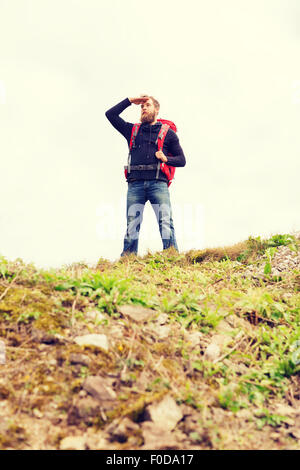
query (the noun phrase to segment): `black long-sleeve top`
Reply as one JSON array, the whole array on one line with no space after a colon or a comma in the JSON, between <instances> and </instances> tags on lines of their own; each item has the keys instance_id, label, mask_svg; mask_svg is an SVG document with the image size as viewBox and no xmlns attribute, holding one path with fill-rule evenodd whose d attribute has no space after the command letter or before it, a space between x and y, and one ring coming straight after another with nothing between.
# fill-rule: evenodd
<instances>
[{"instance_id":1,"label":"black long-sleeve top","mask_svg":"<svg viewBox=\"0 0 300 470\"><path fill-rule=\"evenodd\" d=\"M162 124L158 122L152 125L143 122L135 139L135 148L131 148L131 165L138 165L157 164L158 160L155 154L158 149L156 140ZM183 167L187 163L177 135L172 129L169 129L165 138L162 151L167 157L167 164L176 167ZM105 114L110 122L126 139L129 147L132 129L134 124L125 121L119 116L125 109L131 105L131 101L127 98L122 101L108 110ZM156 170L131 170L127 177L127 181L156 179ZM166 176L160 169L158 178L159 180L168 181Z\"/></svg>"}]
</instances>

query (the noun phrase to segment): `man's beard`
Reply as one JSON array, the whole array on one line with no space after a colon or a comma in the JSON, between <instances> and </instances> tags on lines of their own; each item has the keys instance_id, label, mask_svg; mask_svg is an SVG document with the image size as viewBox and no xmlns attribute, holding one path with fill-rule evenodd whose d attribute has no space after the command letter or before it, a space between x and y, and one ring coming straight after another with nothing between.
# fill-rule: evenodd
<instances>
[{"instance_id":1,"label":"man's beard","mask_svg":"<svg viewBox=\"0 0 300 470\"><path fill-rule=\"evenodd\" d=\"M156 117L155 112L148 112L144 114L142 112L141 117L141 122L143 123L147 123L152 124L150 123L154 122Z\"/></svg>"}]
</instances>

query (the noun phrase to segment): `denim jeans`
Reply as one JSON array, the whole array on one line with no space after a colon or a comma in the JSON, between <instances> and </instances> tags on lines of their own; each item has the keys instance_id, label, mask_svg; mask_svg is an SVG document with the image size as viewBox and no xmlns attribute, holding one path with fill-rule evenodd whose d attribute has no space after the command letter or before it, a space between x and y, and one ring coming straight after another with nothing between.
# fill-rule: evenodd
<instances>
[{"instance_id":1,"label":"denim jeans","mask_svg":"<svg viewBox=\"0 0 300 470\"><path fill-rule=\"evenodd\" d=\"M173 222L169 191L167 183L159 180L138 180L128 183L127 202L127 207L126 211L127 217L127 228L124 240L124 247L121 256L129 253L133 253L137 254L140 228L143 218L143 213L146 202L149 200L155 213L164 249L174 246L176 250L178 250Z\"/></svg>"}]
</instances>

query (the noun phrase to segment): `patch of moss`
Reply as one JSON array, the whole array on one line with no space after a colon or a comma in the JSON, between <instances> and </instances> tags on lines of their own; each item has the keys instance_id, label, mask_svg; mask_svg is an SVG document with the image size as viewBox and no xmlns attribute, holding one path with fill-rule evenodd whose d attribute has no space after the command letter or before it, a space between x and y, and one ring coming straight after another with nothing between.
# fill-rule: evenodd
<instances>
[{"instance_id":1,"label":"patch of moss","mask_svg":"<svg viewBox=\"0 0 300 470\"><path fill-rule=\"evenodd\" d=\"M165 389L163 389L158 391L147 394L142 392L138 397L135 393L132 393L129 399L125 402L120 403L115 409L107 413L107 417L110 421L118 417L128 417L135 422L142 421L146 406L150 404L158 401L164 397L169 391Z\"/></svg>"},{"instance_id":2,"label":"patch of moss","mask_svg":"<svg viewBox=\"0 0 300 470\"><path fill-rule=\"evenodd\" d=\"M35 328L41 328L47 331L52 330L58 330L67 324L64 316L59 314L60 312L56 309L56 304L52 298L41 292L37 289L31 289L27 287L19 286L12 286L6 293L0 304L0 312L6 321L14 323L27 323L35 321Z\"/></svg>"}]
</instances>

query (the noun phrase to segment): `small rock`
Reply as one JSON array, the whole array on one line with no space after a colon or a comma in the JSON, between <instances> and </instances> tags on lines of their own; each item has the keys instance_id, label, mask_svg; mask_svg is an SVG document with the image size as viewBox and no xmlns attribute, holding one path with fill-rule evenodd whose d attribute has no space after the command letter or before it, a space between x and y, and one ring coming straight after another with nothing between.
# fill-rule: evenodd
<instances>
[{"instance_id":1,"label":"small rock","mask_svg":"<svg viewBox=\"0 0 300 470\"><path fill-rule=\"evenodd\" d=\"M99 376L90 376L84 381L83 385L83 389L86 391L96 399L101 402L114 401L117 397L117 396L113 389L106 383L105 379Z\"/></svg>"},{"instance_id":2,"label":"small rock","mask_svg":"<svg viewBox=\"0 0 300 470\"><path fill-rule=\"evenodd\" d=\"M60 450L85 450L86 448L86 438L83 436L71 436L64 438L60 443Z\"/></svg>"},{"instance_id":3,"label":"small rock","mask_svg":"<svg viewBox=\"0 0 300 470\"><path fill-rule=\"evenodd\" d=\"M88 449L93 450L110 450L108 449L114 450L114 449L106 438L98 435L99 434L94 434L96 435L91 435L87 437L86 441L86 445Z\"/></svg>"},{"instance_id":4,"label":"small rock","mask_svg":"<svg viewBox=\"0 0 300 470\"><path fill-rule=\"evenodd\" d=\"M133 320L137 322L145 322L152 318L156 313L154 310L141 306L133 305L123 305L118 307L118 310L122 315L127 316Z\"/></svg>"},{"instance_id":5,"label":"small rock","mask_svg":"<svg viewBox=\"0 0 300 470\"><path fill-rule=\"evenodd\" d=\"M248 332L252 332L253 328L253 325L249 323L249 322L242 318L237 316L238 315L231 315L226 318L227 322L234 328L232 329L239 328Z\"/></svg>"},{"instance_id":6,"label":"small rock","mask_svg":"<svg viewBox=\"0 0 300 470\"><path fill-rule=\"evenodd\" d=\"M272 432L274 433L270 433L270 438L277 441L278 440L282 437L281 436L280 432Z\"/></svg>"},{"instance_id":7,"label":"small rock","mask_svg":"<svg viewBox=\"0 0 300 470\"><path fill-rule=\"evenodd\" d=\"M40 419L44 417L42 416L44 416L42 412L36 408L34 409L33 410L33 414L36 418Z\"/></svg>"},{"instance_id":8,"label":"small rock","mask_svg":"<svg viewBox=\"0 0 300 470\"><path fill-rule=\"evenodd\" d=\"M223 410L222 408L213 407L211 410L213 417L214 422L215 422L218 424L225 423L223 422L228 422L228 419L233 416L233 412L227 410Z\"/></svg>"},{"instance_id":9,"label":"small rock","mask_svg":"<svg viewBox=\"0 0 300 470\"><path fill-rule=\"evenodd\" d=\"M85 313L86 318L92 321L97 322L104 320L107 318L105 315L97 310L90 310Z\"/></svg>"},{"instance_id":10,"label":"small rock","mask_svg":"<svg viewBox=\"0 0 300 470\"><path fill-rule=\"evenodd\" d=\"M235 363L228 359L224 359L223 363L229 367L233 371L240 375L242 374L246 374L249 372L249 368L244 364L242 362L238 363Z\"/></svg>"},{"instance_id":11,"label":"small rock","mask_svg":"<svg viewBox=\"0 0 300 470\"><path fill-rule=\"evenodd\" d=\"M172 397L168 395L161 401L157 403L153 403L146 408L146 415L150 420L154 422L156 426L166 431L170 431L174 429L183 416L182 412L180 408Z\"/></svg>"},{"instance_id":12,"label":"small rock","mask_svg":"<svg viewBox=\"0 0 300 470\"><path fill-rule=\"evenodd\" d=\"M218 345L222 348L223 346L227 346L228 344L232 342L232 337L227 335L228 334L219 334L212 336L211 341L211 343L213 343Z\"/></svg>"},{"instance_id":13,"label":"small rock","mask_svg":"<svg viewBox=\"0 0 300 470\"><path fill-rule=\"evenodd\" d=\"M91 360L87 355L81 354L72 353L71 355L70 353L70 363L73 364L80 364L87 367L90 366L92 361Z\"/></svg>"},{"instance_id":14,"label":"small rock","mask_svg":"<svg viewBox=\"0 0 300 470\"><path fill-rule=\"evenodd\" d=\"M137 424L130 420L129 418L125 417L121 422L117 424L113 422L106 430L111 436L113 440L116 440L120 442L125 442L127 441L130 434L138 432L140 428Z\"/></svg>"},{"instance_id":15,"label":"small rock","mask_svg":"<svg viewBox=\"0 0 300 470\"><path fill-rule=\"evenodd\" d=\"M190 344L192 348L196 348L195 347L200 345L201 343L202 335L203 337L202 333L198 331L195 331L187 335L186 336L186 341Z\"/></svg>"},{"instance_id":16,"label":"small rock","mask_svg":"<svg viewBox=\"0 0 300 470\"><path fill-rule=\"evenodd\" d=\"M156 326L155 327L154 332L160 339L164 339L168 337L170 334L171 328L167 325L158 325Z\"/></svg>"},{"instance_id":17,"label":"small rock","mask_svg":"<svg viewBox=\"0 0 300 470\"><path fill-rule=\"evenodd\" d=\"M193 432L199 431L200 425L199 427L200 419L201 417L195 413L191 415L185 416L183 423L183 429L185 433L187 435Z\"/></svg>"},{"instance_id":18,"label":"small rock","mask_svg":"<svg viewBox=\"0 0 300 470\"><path fill-rule=\"evenodd\" d=\"M236 412L236 416L239 418L244 419L246 421L251 421L253 419L253 415L251 411L247 409L241 409Z\"/></svg>"},{"instance_id":19,"label":"small rock","mask_svg":"<svg viewBox=\"0 0 300 470\"><path fill-rule=\"evenodd\" d=\"M85 346L93 346L98 347L106 351L108 351L109 348L107 336L102 334L86 334L88 335L79 336L75 337L74 340L78 345Z\"/></svg>"},{"instance_id":20,"label":"small rock","mask_svg":"<svg viewBox=\"0 0 300 470\"><path fill-rule=\"evenodd\" d=\"M169 319L169 316L167 314L163 313L162 313L157 317L156 321L159 325L163 325L167 323Z\"/></svg>"},{"instance_id":21,"label":"small rock","mask_svg":"<svg viewBox=\"0 0 300 470\"><path fill-rule=\"evenodd\" d=\"M210 343L212 344L209 344L204 353L203 359L207 361L213 362L219 358L221 353L221 350L219 345L214 343Z\"/></svg>"},{"instance_id":22,"label":"small rock","mask_svg":"<svg viewBox=\"0 0 300 470\"><path fill-rule=\"evenodd\" d=\"M87 396L83 398L76 399L73 405L69 409L67 419L68 425L77 425L83 422L86 424L92 424L94 417L100 415L100 406L99 402L90 396Z\"/></svg>"},{"instance_id":23,"label":"small rock","mask_svg":"<svg viewBox=\"0 0 300 470\"><path fill-rule=\"evenodd\" d=\"M174 436L174 434L161 428L161 427L152 422L146 421L141 424L142 432L144 440L144 445L140 448L143 450L148 450L161 449L165 450L172 449L178 449L180 446L180 442L177 436Z\"/></svg>"},{"instance_id":24,"label":"small rock","mask_svg":"<svg viewBox=\"0 0 300 470\"><path fill-rule=\"evenodd\" d=\"M79 417L84 418L97 415L99 411L99 402L93 398L89 396L86 397L81 399L75 404Z\"/></svg>"},{"instance_id":25,"label":"small rock","mask_svg":"<svg viewBox=\"0 0 300 470\"><path fill-rule=\"evenodd\" d=\"M48 333L44 331L34 328L33 328L31 333L32 335L33 341L46 344L56 344L60 342L60 337L59 339L56 335Z\"/></svg>"},{"instance_id":26,"label":"small rock","mask_svg":"<svg viewBox=\"0 0 300 470\"><path fill-rule=\"evenodd\" d=\"M225 320L221 320L216 327L216 331L217 331L221 333L226 332L230 332L234 331L234 328L231 327L229 323Z\"/></svg>"},{"instance_id":27,"label":"small rock","mask_svg":"<svg viewBox=\"0 0 300 470\"><path fill-rule=\"evenodd\" d=\"M282 416L292 416L299 413L297 409L287 405L278 403L274 408L275 408L275 413Z\"/></svg>"},{"instance_id":28,"label":"small rock","mask_svg":"<svg viewBox=\"0 0 300 470\"><path fill-rule=\"evenodd\" d=\"M118 325L111 327L109 331L110 333L110 337L114 339L119 339L124 337L124 332L123 325Z\"/></svg>"}]
</instances>

